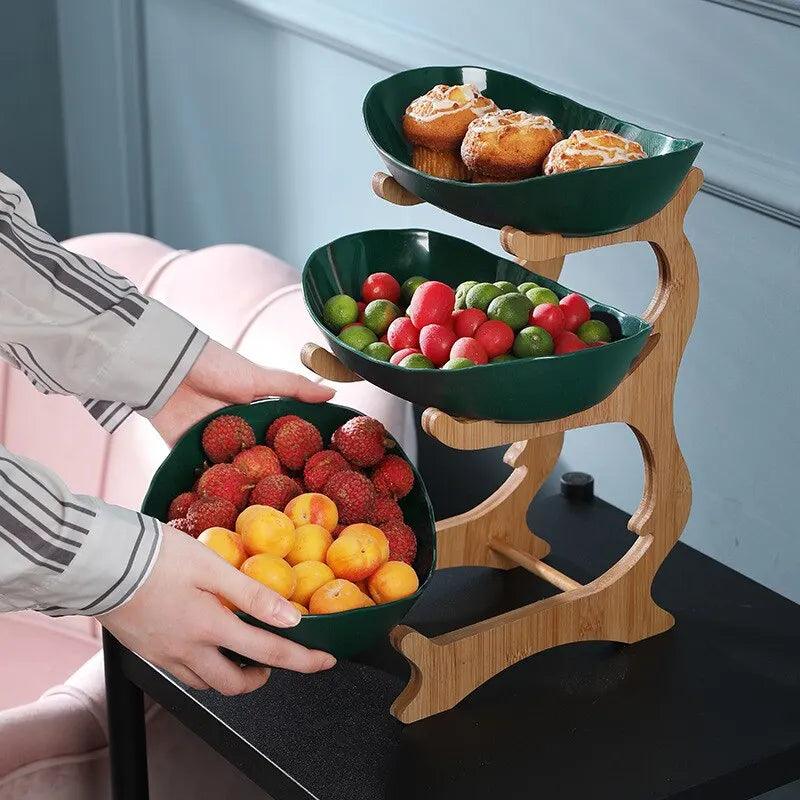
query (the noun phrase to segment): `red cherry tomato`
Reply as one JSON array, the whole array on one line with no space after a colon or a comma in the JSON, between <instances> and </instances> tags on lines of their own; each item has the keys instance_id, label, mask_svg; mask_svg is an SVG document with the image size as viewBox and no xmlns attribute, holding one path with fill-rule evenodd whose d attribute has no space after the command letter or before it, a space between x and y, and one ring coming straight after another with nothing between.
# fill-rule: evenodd
<instances>
[{"instance_id":1,"label":"red cherry tomato","mask_svg":"<svg viewBox=\"0 0 800 800\"><path fill-rule=\"evenodd\" d=\"M547 331L555 341L565 329L565 324L564 313L561 307L557 305L548 303L544 303L537 306L532 310L529 318L530 324L540 327Z\"/></svg>"},{"instance_id":2,"label":"red cherry tomato","mask_svg":"<svg viewBox=\"0 0 800 800\"><path fill-rule=\"evenodd\" d=\"M487 321L488 317L483 311L477 308L469 308L467 309L461 309L453 312L452 317L454 331L458 337L473 337L477 329L482 323Z\"/></svg>"},{"instance_id":3,"label":"red cherry tomato","mask_svg":"<svg viewBox=\"0 0 800 800\"><path fill-rule=\"evenodd\" d=\"M509 352L513 346L515 335L513 330L510 326L503 322L498 320L489 320L479 326L475 334L474 338L483 345L489 358L504 354Z\"/></svg>"},{"instance_id":4,"label":"red cherry tomato","mask_svg":"<svg viewBox=\"0 0 800 800\"><path fill-rule=\"evenodd\" d=\"M440 324L445 325L449 323L455 304L455 292L451 287L444 283L437 281L427 281L416 290L407 311L408 315L416 327L421 330L427 324Z\"/></svg>"},{"instance_id":5,"label":"red cherry tomato","mask_svg":"<svg viewBox=\"0 0 800 800\"><path fill-rule=\"evenodd\" d=\"M408 355L420 353L419 349L413 348L404 348L397 351L391 356L390 361L391 364L397 365Z\"/></svg>"},{"instance_id":6,"label":"red cherry tomato","mask_svg":"<svg viewBox=\"0 0 800 800\"><path fill-rule=\"evenodd\" d=\"M408 317L401 317L392 321L387 331L388 344L396 351L406 348L418 348L419 344L419 331Z\"/></svg>"},{"instance_id":7,"label":"red cherry tomato","mask_svg":"<svg viewBox=\"0 0 800 800\"><path fill-rule=\"evenodd\" d=\"M577 335L569 331L564 331L558 338L555 343L554 354L559 355L569 353L585 349L588 347Z\"/></svg>"},{"instance_id":8,"label":"red cherry tomato","mask_svg":"<svg viewBox=\"0 0 800 800\"><path fill-rule=\"evenodd\" d=\"M470 337L463 337L456 340L450 351L449 358L454 358L461 357L471 359L475 365L488 363L488 356L486 351L482 344L475 339Z\"/></svg>"},{"instance_id":9,"label":"red cherry tomato","mask_svg":"<svg viewBox=\"0 0 800 800\"><path fill-rule=\"evenodd\" d=\"M440 367L445 364L449 357L450 351L457 337L450 327L438 324L430 324L421 329L419 338L421 352L431 360L436 367Z\"/></svg>"},{"instance_id":10,"label":"red cherry tomato","mask_svg":"<svg viewBox=\"0 0 800 800\"><path fill-rule=\"evenodd\" d=\"M588 305L584 298L577 294L573 293L561 299L559 305L562 310L564 317L565 329L573 333L582 324L590 319L590 310Z\"/></svg>"},{"instance_id":11,"label":"red cherry tomato","mask_svg":"<svg viewBox=\"0 0 800 800\"><path fill-rule=\"evenodd\" d=\"M396 279L388 273L384 272L378 272L370 275L366 278L361 287L362 299L367 303L377 299L383 299L397 302L401 295L401 290L400 285Z\"/></svg>"}]
</instances>

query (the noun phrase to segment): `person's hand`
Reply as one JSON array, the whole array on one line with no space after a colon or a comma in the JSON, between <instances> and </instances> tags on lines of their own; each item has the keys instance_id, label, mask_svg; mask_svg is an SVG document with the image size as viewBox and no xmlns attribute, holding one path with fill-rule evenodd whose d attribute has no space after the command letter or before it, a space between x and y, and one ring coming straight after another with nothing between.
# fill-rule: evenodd
<instances>
[{"instance_id":1,"label":"person's hand","mask_svg":"<svg viewBox=\"0 0 800 800\"><path fill-rule=\"evenodd\" d=\"M291 627L299 621L300 615L294 607L276 593L237 570L196 540L165 525L162 545L151 574L126 605L98 617L99 621L124 645L149 661L167 670L184 683L196 689L213 688L227 696L253 691L263 685L269 677L269 669L261 667L239 667L219 652L220 645L260 663L308 673L329 669L336 664L334 657L321 651L312 650L244 622L220 603L217 596L223 597L256 618L277 627Z\"/></svg>"},{"instance_id":2,"label":"person's hand","mask_svg":"<svg viewBox=\"0 0 800 800\"><path fill-rule=\"evenodd\" d=\"M237 403L246 404L266 396L292 397L308 402L323 402L333 398L334 390L287 371L263 368L216 342L210 340L182 383L159 412L152 418L152 424L168 444L173 445L187 428L210 413L226 405Z\"/></svg>"}]
</instances>

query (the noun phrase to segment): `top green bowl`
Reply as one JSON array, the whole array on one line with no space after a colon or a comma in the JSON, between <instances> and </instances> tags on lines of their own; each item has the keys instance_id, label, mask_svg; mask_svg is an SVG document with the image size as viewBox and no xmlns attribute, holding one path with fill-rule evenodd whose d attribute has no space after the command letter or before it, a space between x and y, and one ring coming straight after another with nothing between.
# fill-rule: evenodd
<instances>
[{"instance_id":1,"label":"top green bowl","mask_svg":"<svg viewBox=\"0 0 800 800\"><path fill-rule=\"evenodd\" d=\"M326 615L305 615L297 626L288 629L274 628L244 613L238 613L247 622L309 647L329 652L339 658L346 658L368 649L386 638L391 628L398 624L421 594L434 569L436 560L435 525L431 504L422 480L412 464L415 480L412 491L399 501L406 521L417 534L418 550L414 566L420 580L420 587L414 594L390 603ZM289 399L270 399L247 405L234 405L215 412L196 424L183 435L154 475L142 506L142 512L165 521L170 501L177 493L190 489L196 477L195 469L203 464L205 458L201 443L202 430L209 421L220 414L233 414L242 417L253 427L258 442L263 442L266 429L273 420L285 414L296 414L317 426L326 442L336 428L361 412L329 403L309 404ZM398 445L393 452L406 457Z\"/></svg>"},{"instance_id":2,"label":"top green bowl","mask_svg":"<svg viewBox=\"0 0 800 800\"><path fill-rule=\"evenodd\" d=\"M508 225L530 232L554 232L570 235L593 235L618 231L650 217L664 207L682 182L703 144L699 141L674 138L618 119L541 88L521 78L493 70L470 66L423 67L401 72L375 84L367 94L362 107L367 130L393 177L405 188L422 199L463 218L496 228ZM472 83L500 107L548 115L567 137L575 129L607 129L639 142L649 158L614 166L592 168L549 176L539 176L507 183L468 183L434 177L411 167L411 148L402 131L402 117L409 103L438 84L457 84Z\"/></svg>"}]
</instances>

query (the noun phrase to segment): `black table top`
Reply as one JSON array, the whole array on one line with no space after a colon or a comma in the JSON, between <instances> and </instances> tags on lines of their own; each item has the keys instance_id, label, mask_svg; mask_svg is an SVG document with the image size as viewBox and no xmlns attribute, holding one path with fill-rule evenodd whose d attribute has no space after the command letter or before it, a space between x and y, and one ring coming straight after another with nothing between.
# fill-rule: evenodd
<instances>
[{"instance_id":1,"label":"black table top","mask_svg":"<svg viewBox=\"0 0 800 800\"><path fill-rule=\"evenodd\" d=\"M800 607L681 543L664 564L654 587L654 598L677 617L674 629L638 644L586 643L564 646L526 659L485 684L452 710L405 727L389 715L388 708L406 681L406 662L387 646L354 662L341 662L332 672L308 677L276 670L263 690L237 699L187 690L132 654L123 655L124 670L139 685L277 799L372 800L379 798L525 798L615 800L743 800L800 777ZM537 499L530 516L532 527L554 546L549 562L578 580L589 581L611 565L632 542L625 514L603 502L576 503L556 496ZM443 632L553 593L551 587L519 569L509 572L473 568L440 571L406 621L428 635Z\"/></svg>"}]
</instances>

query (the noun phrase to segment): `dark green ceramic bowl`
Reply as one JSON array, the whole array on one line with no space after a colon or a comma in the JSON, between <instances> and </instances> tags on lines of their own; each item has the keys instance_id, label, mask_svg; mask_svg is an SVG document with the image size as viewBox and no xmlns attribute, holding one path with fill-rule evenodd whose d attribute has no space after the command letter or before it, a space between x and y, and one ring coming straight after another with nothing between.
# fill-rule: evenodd
<instances>
[{"instance_id":1,"label":"dark green ceramic bowl","mask_svg":"<svg viewBox=\"0 0 800 800\"><path fill-rule=\"evenodd\" d=\"M407 522L415 531L418 541L418 551L414 566L420 578L420 588L412 595L391 603L327 615L306 615L296 627L288 629L273 628L243 613L238 614L248 623L267 629L306 646L330 652L338 658L346 658L368 649L386 638L391 628L398 624L422 593L435 567L436 556L435 523L430 500L419 474L413 466L415 481L412 491L399 502ZM205 461L201 443L202 430L210 419L221 414L235 414L247 420L254 429L258 441L263 443L266 429L274 419L285 414L296 414L316 425L327 442L335 429L360 412L333 404L308 404L288 399L269 399L249 405L234 405L216 412L189 429L174 447L153 477L142 507L144 513L165 521L170 500L180 491L189 490L195 479L195 469ZM393 451L405 457L398 445Z\"/></svg>"},{"instance_id":2,"label":"dark green ceramic bowl","mask_svg":"<svg viewBox=\"0 0 800 800\"><path fill-rule=\"evenodd\" d=\"M465 280L489 281L506 280L516 285L529 280L552 289L561 298L571 290L463 240L440 233L414 229L405 230L372 230L345 236L315 250L306 263L302 278L305 300L312 318L325 334L334 353L353 371L386 391L423 406L433 406L456 416L505 421L542 421L566 416L594 405L608 395L618 385L647 340L652 327L643 320L586 298L594 315L601 315L623 337L606 345L569 354L483 365L461 370L409 369L372 359L341 342L322 322L322 310L326 299L341 292L359 298L362 281L372 272L388 271L400 281L417 274L455 286Z\"/></svg>"},{"instance_id":3,"label":"dark green ceramic bowl","mask_svg":"<svg viewBox=\"0 0 800 800\"><path fill-rule=\"evenodd\" d=\"M521 78L493 70L470 66L423 67L401 72L375 84L367 94L362 108L367 130L393 177L410 192L434 205L466 219L496 228L508 225L530 232L556 232L568 235L592 235L624 229L649 217L665 206L683 180L702 146L700 141L674 138L618 119L541 88ZM639 142L649 156L645 159L608 167L600 167L506 183L467 183L430 176L411 167L411 147L402 132L402 117L409 102L439 84L472 83L500 107L548 115L567 137L575 129L607 129Z\"/></svg>"}]
</instances>

